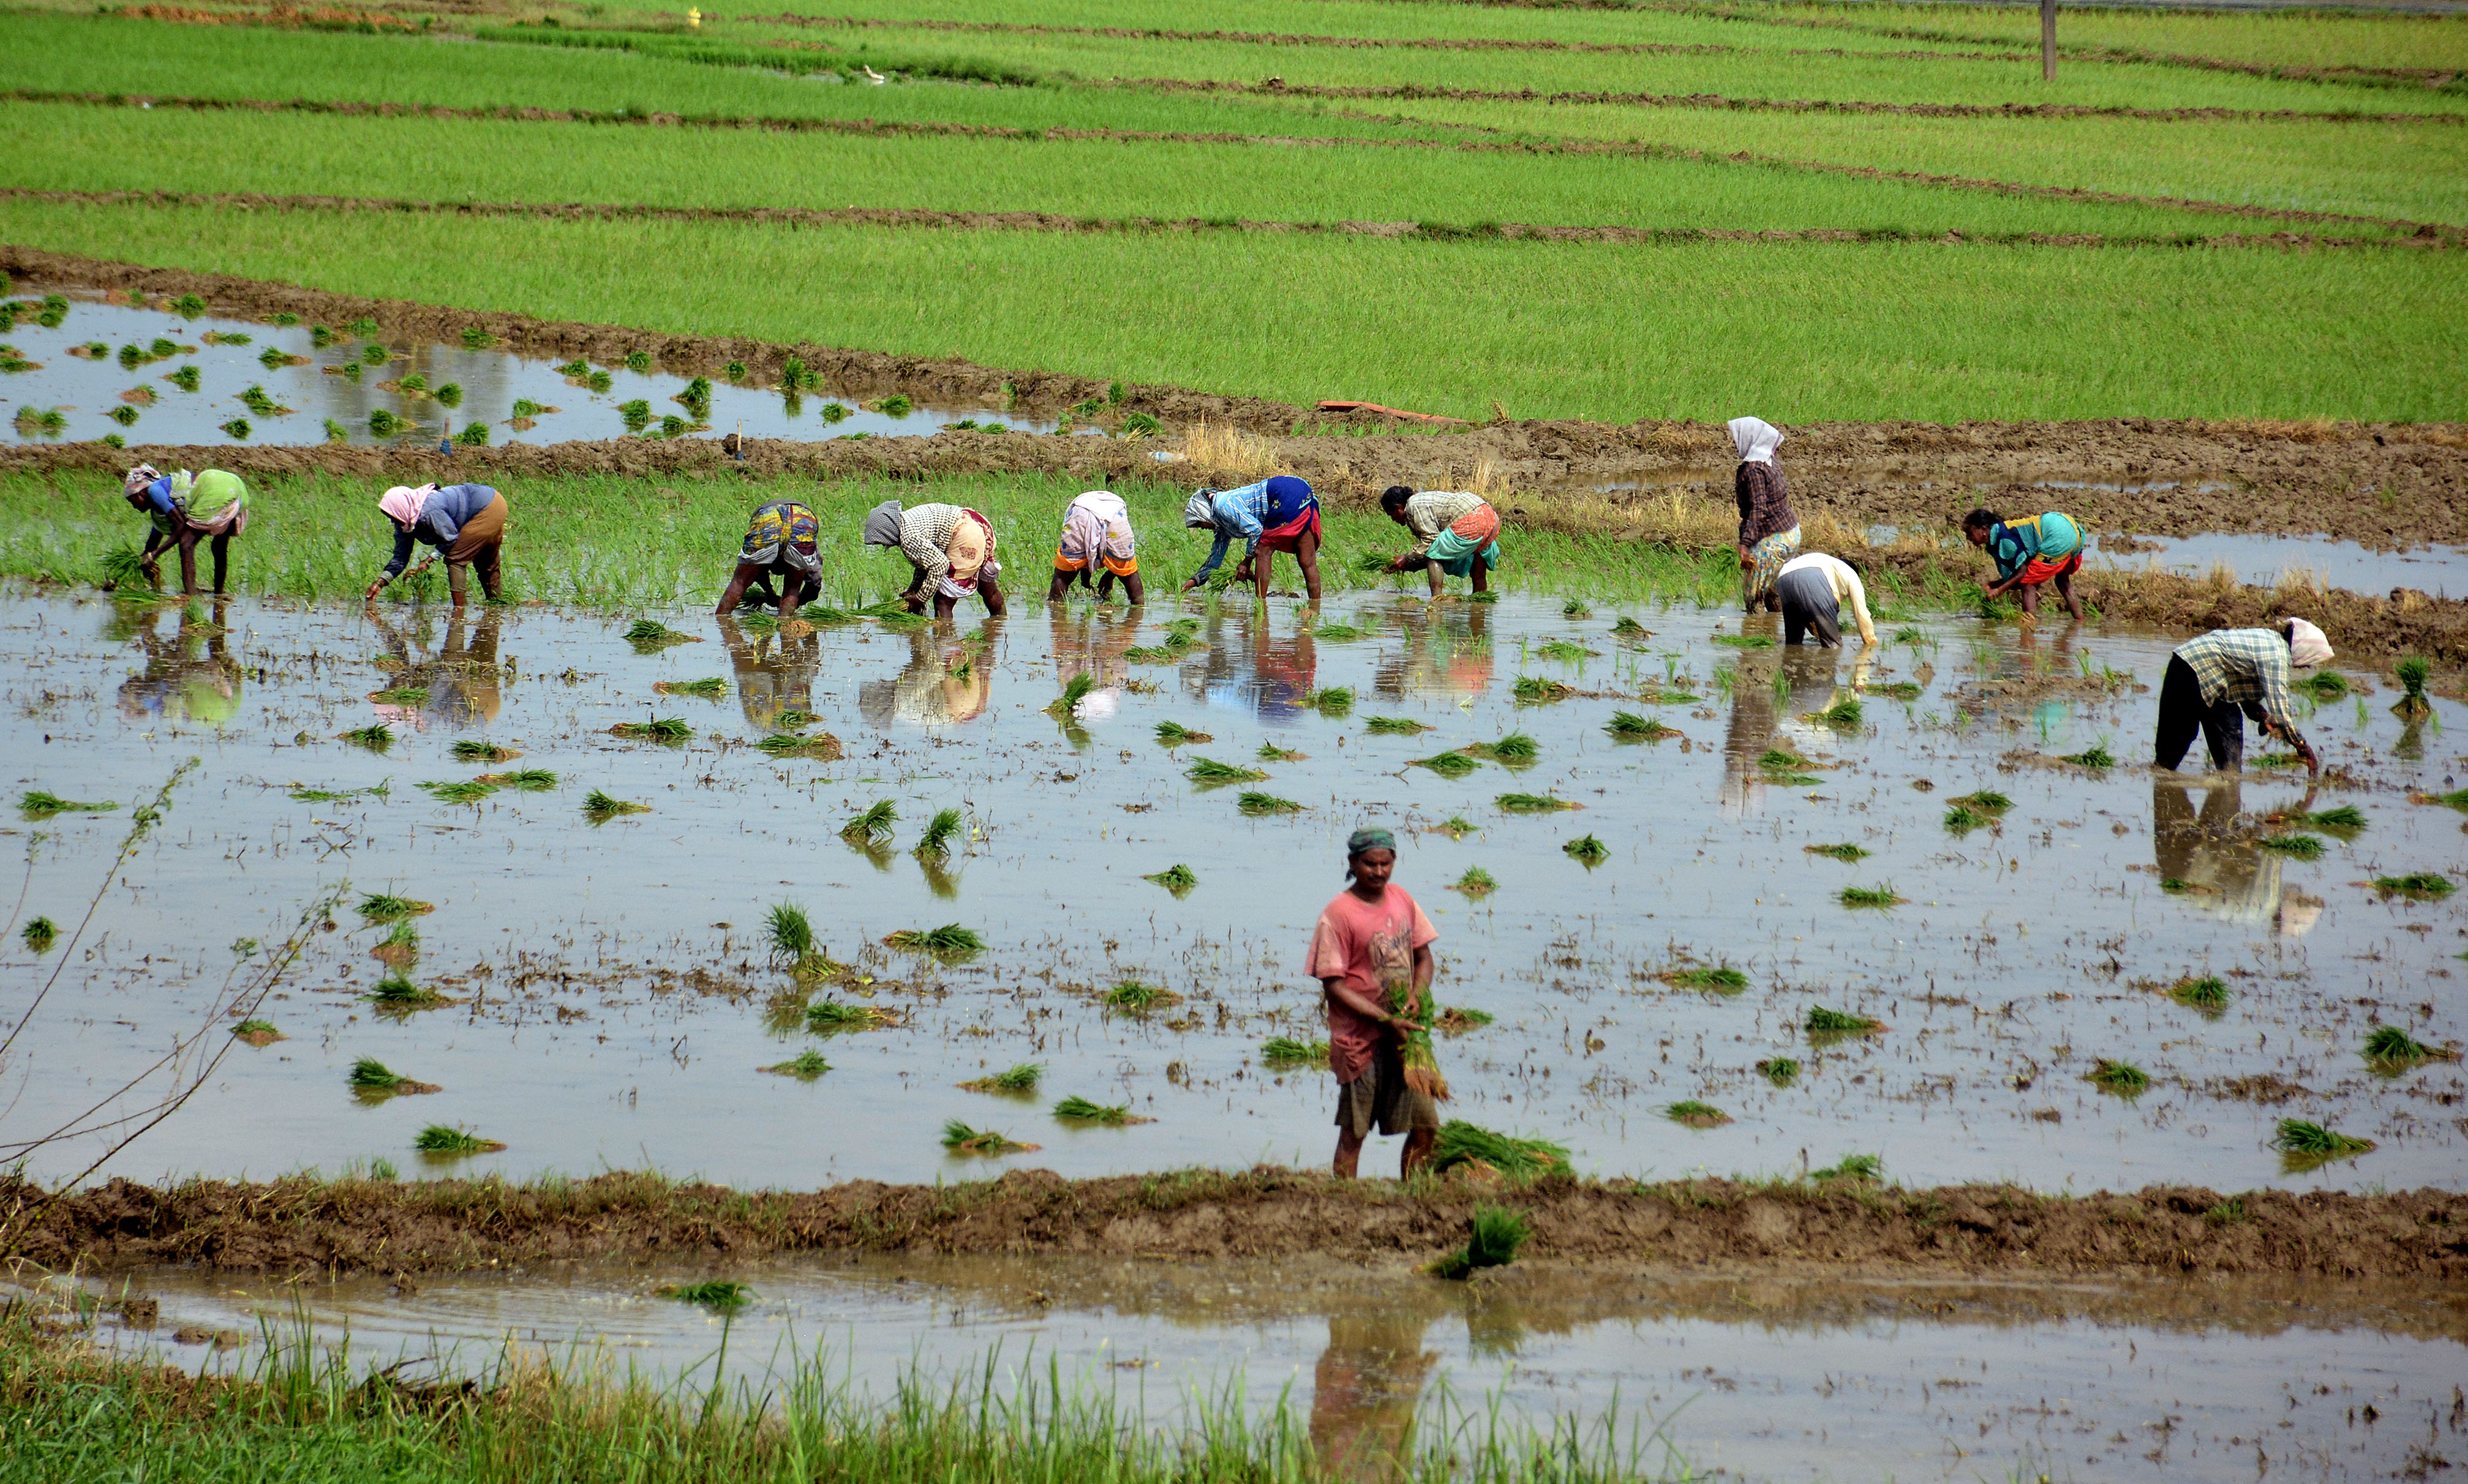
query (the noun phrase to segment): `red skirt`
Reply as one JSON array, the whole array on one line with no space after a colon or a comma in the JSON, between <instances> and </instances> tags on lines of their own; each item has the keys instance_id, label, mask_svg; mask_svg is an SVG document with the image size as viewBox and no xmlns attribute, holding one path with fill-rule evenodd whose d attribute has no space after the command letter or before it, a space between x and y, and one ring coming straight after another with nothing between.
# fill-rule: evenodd
<instances>
[{"instance_id":1,"label":"red skirt","mask_svg":"<svg viewBox=\"0 0 2468 1484\"><path fill-rule=\"evenodd\" d=\"M1263 533L1256 548L1262 552L1297 552L1300 537L1307 533L1317 542L1321 535L1320 512L1315 501L1302 514L1287 523Z\"/></svg>"},{"instance_id":2,"label":"red skirt","mask_svg":"<svg viewBox=\"0 0 2468 1484\"><path fill-rule=\"evenodd\" d=\"M2082 562L2081 553L2077 552L2053 564L2037 557L2029 560L2020 574L2020 585L2026 586L2040 585L2059 577L2068 577L2080 569Z\"/></svg>"}]
</instances>

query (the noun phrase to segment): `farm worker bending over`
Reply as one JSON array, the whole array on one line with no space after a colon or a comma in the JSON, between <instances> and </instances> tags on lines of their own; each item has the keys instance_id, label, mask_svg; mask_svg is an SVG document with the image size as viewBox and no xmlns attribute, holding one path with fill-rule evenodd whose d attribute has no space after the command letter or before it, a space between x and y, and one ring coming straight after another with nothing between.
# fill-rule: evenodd
<instances>
[{"instance_id":1,"label":"farm worker bending over","mask_svg":"<svg viewBox=\"0 0 2468 1484\"><path fill-rule=\"evenodd\" d=\"M372 602L380 590L402 573L410 559L415 541L432 546L446 561L452 605L460 607L467 604L468 568L477 565L486 598L494 602L503 598L500 552L509 510L504 496L493 488L473 483L441 487L432 484L420 487L393 487L379 498L380 509L396 526L394 551L380 577L370 584L364 596ZM429 557L415 570L423 570L437 559Z\"/></svg>"},{"instance_id":2,"label":"farm worker bending over","mask_svg":"<svg viewBox=\"0 0 2468 1484\"><path fill-rule=\"evenodd\" d=\"M1207 559L1186 585L1186 590L1201 586L1223 560L1234 537L1245 540L1245 556L1235 570L1236 580L1252 580L1258 599L1266 601L1275 552L1292 552L1303 574L1310 602L1318 603L1322 592L1316 557L1321 539L1320 505L1307 482L1291 476L1275 476L1233 491L1199 491L1185 504L1185 527L1214 532L1214 544Z\"/></svg>"},{"instance_id":3,"label":"farm worker bending over","mask_svg":"<svg viewBox=\"0 0 2468 1484\"><path fill-rule=\"evenodd\" d=\"M1382 508L1395 522L1406 526L1416 538L1414 546L1388 565L1391 572L1425 571L1432 596L1442 595L1445 576L1470 577L1474 594L1488 591L1487 572L1498 564L1500 516L1487 501L1472 493L1449 491L1416 491L1405 486L1390 486L1381 495Z\"/></svg>"},{"instance_id":4,"label":"farm worker bending over","mask_svg":"<svg viewBox=\"0 0 2468 1484\"><path fill-rule=\"evenodd\" d=\"M733 613L743 600L775 605L779 618L787 621L807 597L819 595L818 521L809 507L797 501L776 500L761 504L753 514L733 572L714 612L721 617Z\"/></svg>"},{"instance_id":5,"label":"farm worker bending over","mask_svg":"<svg viewBox=\"0 0 2468 1484\"><path fill-rule=\"evenodd\" d=\"M1819 647L1831 649L1840 646L1840 607L1848 603L1864 646L1872 649L1878 644L1861 576L1847 563L1826 553L1807 553L1792 559L1779 569L1775 582L1787 645L1800 644L1804 634L1813 631Z\"/></svg>"},{"instance_id":6,"label":"farm worker bending over","mask_svg":"<svg viewBox=\"0 0 2468 1484\"><path fill-rule=\"evenodd\" d=\"M1974 509L1963 520L1964 537L1974 545L1985 547L1998 567L1999 579L1982 584L1983 595L1994 599L2019 587L2024 614L2036 616L2040 587L2052 581L2072 618L2082 620L2085 613L2072 589L2072 576L2081 568L2083 539L2078 525L2066 514L2054 511L2008 523L1987 509Z\"/></svg>"},{"instance_id":7,"label":"farm worker bending over","mask_svg":"<svg viewBox=\"0 0 2468 1484\"><path fill-rule=\"evenodd\" d=\"M2199 729L2204 736L2214 769L2236 770L2242 766L2245 717L2252 717L2266 736L2279 735L2318 775L2319 760L2293 724L2290 682L2291 669L2323 666L2333 658L2333 651L2321 629L2306 620L2291 618L2268 628L2211 630L2176 648L2167 665L2159 699L2154 764L2160 769L2176 769Z\"/></svg>"},{"instance_id":8,"label":"farm worker bending over","mask_svg":"<svg viewBox=\"0 0 2468 1484\"><path fill-rule=\"evenodd\" d=\"M1801 549L1801 529L1774 457L1785 434L1756 417L1731 419L1728 424L1740 461L1735 475L1735 494L1739 517L1737 547L1743 574L1744 607L1753 612L1761 604L1771 611L1779 607L1773 585L1783 565Z\"/></svg>"},{"instance_id":9,"label":"farm worker bending over","mask_svg":"<svg viewBox=\"0 0 2468 1484\"><path fill-rule=\"evenodd\" d=\"M1311 941L1308 969L1323 985L1330 1034L1331 1068L1337 1082L1337 1140L1333 1171L1338 1177L1355 1178L1363 1143L1375 1125L1382 1135L1406 1134L1400 1177L1407 1176L1430 1158L1440 1124L1434 1092L1411 1086L1403 1055L1406 1037L1428 1030L1421 1020L1435 966L1429 947L1438 934L1411 897L1389 882L1396 857L1394 836L1387 829L1368 828L1356 831L1347 842L1349 887L1324 908Z\"/></svg>"},{"instance_id":10,"label":"farm worker bending over","mask_svg":"<svg viewBox=\"0 0 2468 1484\"><path fill-rule=\"evenodd\" d=\"M1116 578L1122 581L1128 602L1135 606L1144 603L1144 588L1138 570L1133 533L1125 500L1107 491L1092 491L1076 497L1066 509L1047 600L1050 605L1062 603L1075 579L1083 586L1089 585L1092 573L1102 567L1102 575L1096 578L1095 590L1099 602L1108 600Z\"/></svg>"},{"instance_id":11,"label":"farm worker bending over","mask_svg":"<svg viewBox=\"0 0 2468 1484\"><path fill-rule=\"evenodd\" d=\"M166 475L142 463L124 475L124 492L131 507L149 517L152 529L139 560L148 577L159 584L158 554L177 544L184 596L197 593L194 549L201 538L211 538L214 593L222 594L225 589L229 542L244 532L250 506L249 492L240 476L214 468L195 474L184 469Z\"/></svg>"},{"instance_id":12,"label":"farm worker bending over","mask_svg":"<svg viewBox=\"0 0 2468 1484\"><path fill-rule=\"evenodd\" d=\"M951 504L932 503L906 510L896 500L878 505L866 517L862 538L870 545L900 548L913 565L913 581L900 600L913 612L923 612L930 597L938 620L951 617L958 600L973 593L980 597L990 617L1003 617L1006 607L996 581L1001 566L994 559L995 537L989 521L977 512Z\"/></svg>"}]
</instances>

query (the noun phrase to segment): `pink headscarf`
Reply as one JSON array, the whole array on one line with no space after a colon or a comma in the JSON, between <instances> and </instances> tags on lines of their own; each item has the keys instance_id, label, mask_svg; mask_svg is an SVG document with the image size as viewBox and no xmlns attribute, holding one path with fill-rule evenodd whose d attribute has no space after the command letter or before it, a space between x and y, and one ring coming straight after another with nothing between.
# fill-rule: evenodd
<instances>
[{"instance_id":1,"label":"pink headscarf","mask_svg":"<svg viewBox=\"0 0 2468 1484\"><path fill-rule=\"evenodd\" d=\"M408 525L417 521L428 498L438 489L433 483L417 488L397 486L388 490L379 499L380 510L398 524Z\"/></svg>"}]
</instances>

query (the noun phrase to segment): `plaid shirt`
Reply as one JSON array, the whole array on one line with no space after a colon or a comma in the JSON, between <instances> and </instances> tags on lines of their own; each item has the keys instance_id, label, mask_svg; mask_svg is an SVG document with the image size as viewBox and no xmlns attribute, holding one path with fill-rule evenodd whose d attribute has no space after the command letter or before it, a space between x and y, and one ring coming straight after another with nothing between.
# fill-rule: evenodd
<instances>
[{"instance_id":1,"label":"plaid shirt","mask_svg":"<svg viewBox=\"0 0 2468 1484\"><path fill-rule=\"evenodd\" d=\"M1765 538L1790 530L1800 524L1791 505L1785 481L1778 468L1771 463L1742 462L1735 475L1735 493L1740 518L1738 544L1749 548Z\"/></svg>"},{"instance_id":2,"label":"plaid shirt","mask_svg":"<svg viewBox=\"0 0 2468 1484\"><path fill-rule=\"evenodd\" d=\"M901 549L916 568L925 573L929 587L948 577L950 566L947 549L966 511L960 506L943 503L928 503L905 509L902 514Z\"/></svg>"},{"instance_id":3,"label":"plaid shirt","mask_svg":"<svg viewBox=\"0 0 2468 1484\"><path fill-rule=\"evenodd\" d=\"M2236 628L2212 630L2179 646L2173 652L2195 674L2205 707L2228 703L2257 706L2266 719L2293 736L2295 730L2290 684L2291 648L2279 630L2268 628Z\"/></svg>"},{"instance_id":4,"label":"plaid shirt","mask_svg":"<svg viewBox=\"0 0 2468 1484\"><path fill-rule=\"evenodd\" d=\"M1410 496L1405 508L1408 528L1416 537L1410 556L1426 556L1436 539L1458 520L1485 506L1486 502L1473 493L1456 491L1423 491Z\"/></svg>"}]
</instances>

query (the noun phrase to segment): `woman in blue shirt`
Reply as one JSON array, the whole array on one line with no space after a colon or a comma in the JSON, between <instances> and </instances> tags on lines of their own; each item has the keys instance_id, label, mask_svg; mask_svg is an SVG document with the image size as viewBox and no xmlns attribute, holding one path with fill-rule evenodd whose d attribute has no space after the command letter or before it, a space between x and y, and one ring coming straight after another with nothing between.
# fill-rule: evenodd
<instances>
[{"instance_id":1,"label":"woman in blue shirt","mask_svg":"<svg viewBox=\"0 0 2468 1484\"><path fill-rule=\"evenodd\" d=\"M2036 617L2040 588L2052 581L2073 620L2082 621L2085 612L2073 590L2072 579L2082 565L2083 538L2077 524L2065 513L2053 511L2009 522L1987 509L1976 509L1963 518L1964 537L1974 545L1984 547L1997 564L1999 578L1981 585L1984 596L1992 599L2018 589L2025 616Z\"/></svg>"},{"instance_id":2,"label":"woman in blue shirt","mask_svg":"<svg viewBox=\"0 0 2468 1484\"><path fill-rule=\"evenodd\" d=\"M1215 540L1207 559L1186 585L1186 591L1202 585L1223 561L1233 539L1245 539L1245 554L1234 574L1237 581L1252 581L1259 600L1267 598L1276 551L1292 552L1304 577L1310 602L1320 601L1321 585L1316 558L1321 537L1319 503L1308 483L1293 476L1275 476L1233 491L1200 491L1187 501L1184 516L1186 528L1212 531Z\"/></svg>"},{"instance_id":3,"label":"woman in blue shirt","mask_svg":"<svg viewBox=\"0 0 2468 1484\"><path fill-rule=\"evenodd\" d=\"M508 511L505 497L491 487L472 483L451 486L395 487L380 497L379 506L396 528L393 556L380 576L368 586L365 596L370 601L406 569L416 542L431 546L446 560L452 605L466 605L467 569L477 566L487 599L496 602L502 598L501 547Z\"/></svg>"}]
</instances>

